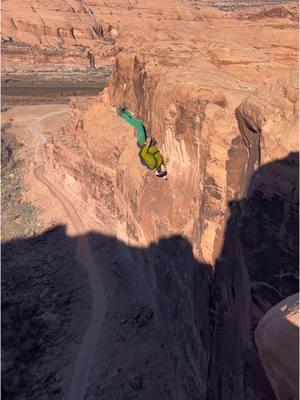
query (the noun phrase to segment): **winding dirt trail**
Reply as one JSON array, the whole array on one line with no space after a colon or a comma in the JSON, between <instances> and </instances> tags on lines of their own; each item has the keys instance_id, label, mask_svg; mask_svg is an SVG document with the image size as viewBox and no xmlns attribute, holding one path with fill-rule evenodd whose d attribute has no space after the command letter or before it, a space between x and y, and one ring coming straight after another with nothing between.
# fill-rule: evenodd
<instances>
[{"instance_id":1,"label":"winding dirt trail","mask_svg":"<svg viewBox=\"0 0 300 400\"><path fill-rule=\"evenodd\" d=\"M76 230L79 236L77 246L77 257L82 266L87 272L93 299L92 302L92 311L88 327L82 339L75 363L67 400L83 400L88 387L88 380L90 373L93 358L102 327L106 306L106 299L103 282L98 268L94 260L92 252L87 238L84 232L84 226L72 203L45 177L45 167L39 164L34 171L34 175L41 183L47 187L50 192L61 204L65 210L70 221ZM40 143L37 149L36 156L40 155L40 148L44 141L44 135L40 128L40 122L44 119L54 115L52 112L36 119L28 126L32 129L32 133L38 136Z\"/></svg>"}]
</instances>

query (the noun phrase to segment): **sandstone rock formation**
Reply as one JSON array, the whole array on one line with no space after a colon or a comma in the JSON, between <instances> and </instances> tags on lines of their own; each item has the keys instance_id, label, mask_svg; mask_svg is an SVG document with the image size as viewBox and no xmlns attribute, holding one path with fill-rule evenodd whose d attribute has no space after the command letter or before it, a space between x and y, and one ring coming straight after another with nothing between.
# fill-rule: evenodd
<instances>
[{"instance_id":1,"label":"sandstone rock formation","mask_svg":"<svg viewBox=\"0 0 300 400\"><path fill-rule=\"evenodd\" d=\"M124 268L134 278L139 296L152 307L159 330L166 343L173 374L171 391L174 399L239 400L273 400L274 395L260 361L254 341L254 331L260 318L275 304L298 290L298 102L297 53L297 7L294 3L236 12L224 13L217 9L187 1L176 1L171 7L163 2L145 1L130 6L116 5L112 20L118 15L120 23L109 28L122 50L116 58L108 87L84 113L74 104L74 118L61 134L49 140L45 147L47 172L73 202L81 205L81 214L93 219L102 232L117 237ZM140 165L134 132L115 112L115 105L124 104L145 122L148 132L158 140L159 147L168 161L169 181L159 180ZM67 35L62 38L67 47L74 39ZM100 8L92 14L100 19Z\"/></svg>"},{"instance_id":2,"label":"sandstone rock formation","mask_svg":"<svg viewBox=\"0 0 300 400\"><path fill-rule=\"evenodd\" d=\"M112 232L128 246L121 247L124 266L138 280L143 298L152 305L162 334L169 344L168 350L174 373L172 392L176 399L270 399L274 398L257 353L254 342L254 330L258 321L267 310L283 298L295 292L298 286L297 235L298 208L297 78L296 71L288 74L282 72L256 89L253 84L232 78L232 74L200 59L194 60L172 52L160 57L155 54L119 54L115 65L109 87L77 122L77 130L63 143L57 138L47 144L47 162L50 173L74 199L84 198L83 210L93 216L104 232ZM123 102L145 121L148 131L157 138L162 151L169 161L169 181L159 180L146 172L139 163L133 130L118 118L113 107ZM151 260L133 250L160 241ZM172 245L159 239L172 235L184 236L192 245L190 252L180 237ZM75 157L71 144L75 139L80 149ZM215 264L215 274L212 278L210 266ZM191 251L200 263L194 262Z\"/></svg>"},{"instance_id":3,"label":"sandstone rock formation","mask_svg":"<svg viewBox=\"0 0 300 400\"><path fill-rule=\"evenodd\" d=\"M89 64L89 48L93 57L97 56L97 60L101 59L101 66L109 64L115 51L111 35L105 36L103 26L95 17L92 10L84 1L76 0L69 2L61 0L50 3L46 1L37 2L29 0L21 3L12 1L3 2L2 48L4 63L3 67L7 71L11 71L64 68L86 68Z\"/></svg>"},{"instance_id":4,"label":"sandstone rock formation","mask_svg":"<svg viewBox=\"0 0 300 400\"><path fill-rule=\"evenodd\" d=\"M201 51L202 55L206 53L213 64L231 70L242 70L243 75L250 70L256 75L265 75L268 65L265 58L280 62L283 58L285 63L297 57L297 6L294 2L281 5L266 5L263 10L249 7L260 4L268 4L267 0L259 2L246 1L241 4L235 1L224 3L230 11L245 5L247 10L234 15L230 12L225 13L218 10L223 4L216 1L192 1L174 0L171 5L167 2L159 0L143 0L108 3L103 0L93 1L71 0L73 1L57 0L53 2L28 0L24 1L7 0L3 2L2 23L2 69L9 71L66 68L86 68L89 64L88 52L92 52L97 67L113 64L115 55L123 49L134 49L143 47L146 42L155 43L155 47L160 44L161 51L181 44L182 48L188 44L189 49L184 51L187 56L189 52ZM254 23L258 30L263 29L266 33L259 35L247 27ZM226 47L226 39L231 41L230 47ZM216 5L214 9L207 5ZM265 46L265 52L260 51Z\"/></svg>"},{"instance_id":5,"label":"sandstone rock formation","mask_svg":"<svg viewBox=\"0 0 300 400\"><path fill-rule=\"evenodd\" d=\"M299 292L283 300L266 313L259 323L255 333L255 337L260 356L262 362L277 398L279 400L288 398L296 400L299 396Z\"/></svg>"}]
</instances>

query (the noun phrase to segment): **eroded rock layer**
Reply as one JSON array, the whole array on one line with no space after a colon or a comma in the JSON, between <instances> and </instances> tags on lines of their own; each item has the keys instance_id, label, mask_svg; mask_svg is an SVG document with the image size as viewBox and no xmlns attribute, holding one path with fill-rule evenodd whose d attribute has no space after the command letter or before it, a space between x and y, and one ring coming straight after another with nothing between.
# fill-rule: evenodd
<instances>
[{"instance_id":1,"label":"eroded rock layer","mask_svg":"<svg viewBox=\"0 0 300 400\"><path fill-rule=\"evenodd\" d=\"M164 46L162 50L180 45L188 45L188 52L200 51L208 56L213 64L237 72L242 68L242 73L249 70L260 76L267 73L269 59L287 64L297 57L297 19L298 8L295 2L283 4L278 0L255 2L248 0L242 3L235 1L231 2L176 0L170 4L166 1L156 0L117 1L111 2L104 1L60 0L49 2L45 0L28 0L22 1L8 0L3 2L2 23L2 70L9 71L47 70L51 69L99 67L114 63L114 58L117 53L125 49L135 49L143 47L146 42ZM249 24L257 27L254 31L248 28ZM231 40L230 47L226 46L226 40ZM257 34L260 30L265 30L263 35ZM264 4L264 9L255 7Z\"/></svg>"},{"instance_id":2,"label":"eroded rock layer","mask_svg":"<svg viewBox=\"0 0 300 400\"><path fill-rule=\"evenodd\" d=\"M146 301L152 305L162 334L169 345L169 352L174 370L173 391L175 398L240 399L272 399L273 395L256 350L253 333L258 321L267 310L279 301L297 290L298 159L297 126L297 74L291 72L270 80L250 94L250 87L203 61L203 73L190 72L187 60L184 69L173 60L174 68L166 67L159 59L141 54L125 54L118 57L108 88L82 117L79 113L73 143L79 145L78 156L74 156L73 150L57 139L47 145L48 164L52 174L73 196L83 198L87 213L91 213L105 232L113 232L130 247L122 247L124 267L131 270ZM115 113L113 106L124 103L145 121L148 131L154 134L164 155L168 158L169 180L160 180L145 171L138 161L134 132ZM158 240L159 251L149 260L136 255L136 246L145 247ZM212 268L216 271L212 278Z\"/></svg>"},{"instance_id":3,"label":"eroded rock layer","mask_svg":"<svg viewBox=\"0 0 300 400\"><path fill-rule=\"evenodd\" d=\"M171 391L175 399L238 400L271 400L274 396L261 364L254 341L254 330L260 318L276 303L298 290L298 96L296 19L297 7L293 4L227 14L208 7L199 10L190 2L178 2L175 17L173 8L152 4L151 13L152 31L137 23L132 36L125 38L141 10L137 7L124 25L120 40L126 47L116 58L109 86L87 110L81 111L81 105L74 104L72 120L62 133L48 141L46 148L47 173L74 203L80 204L82 214L91 217L103 232L115 236L127 246L120 246L124 267L131 273L141 297L154 308L155 319L168 350L173 376ZM124 104L145 123L148 133L156 138L168 164L169 180L158 179L139 163L134 130L115 114L115 106ZM164 18L159 31L153 21L154 9L158 20ZM129 11L119 6L117 10L127 16Z\"/></svg>"}]
</instances>

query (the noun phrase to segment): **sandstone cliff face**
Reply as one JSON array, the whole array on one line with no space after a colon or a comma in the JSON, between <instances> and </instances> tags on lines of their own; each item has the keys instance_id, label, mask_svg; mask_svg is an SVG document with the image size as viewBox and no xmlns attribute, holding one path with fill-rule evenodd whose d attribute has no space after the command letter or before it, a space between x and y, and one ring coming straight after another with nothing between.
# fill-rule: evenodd
<instances>
[{"instance_id":1,"label":"sandstone cliff face","mask_svg":"<svg viewBox=\"0 0 300 400\"><path fill-rule=\"evenodd\" d=\"M204 21L194 20L193 9L181 5L181 20L167 20L161 32L148 34L153 42L149 45L146 33L128 39L129 45L141 45L139 51L122 51L116 59L109 86L86 111L74 108L74 122L46 145L47 171L75 202L80 203L82 215L92 218L103 232L115 236L126 245L120 248L124 268L131 273L140 296L153 307L157 324L167 346L173 372L172 391L174 399L239 400L274 400L274 395L263 370L254 341L254 331L259 319L276 303L297 291L298 277L298 138L298 83L296 69L294 20L284 13L279 20L271 16L266 19L254 12L248 12L249 18L223 17L216 11L206 11ZM150 135L154 135L168 163L169 177L167 181L157 179L139 164L134 131L115 114L115 106L123 103L144 121ZM152 249L150 260L142 250L148 246ZM282 21L289 26L283 35ZM286 46L291 47L288 57Z\"/></svg>"},{"instance_id":2,"label":"sandstone cliff face","mask_svg":"<svg viewBox=\"0 0 300 400\"><path fill-rule=\"evenodd\" d=\"M214 293L214 329L213 354L209 387L213 394L211 398L217 398L226 386L226 382L231 381L231 390L221 396L230 399L233 391L235 398L242 398L243 394L249 399L261 398L266 399L273 397L267 385L258 357L254 340L254 330L259 320L269 308L291 293L296 293L298 286L298 164L298 153L290 153L287 157L265 164L253 176L245 198L231 203L231 216L228 222L221 256L216 263ZM224 382L217 387L219 381Z\"/></svg>"},{"instance_id":3,"label":"sandstone cliff face","mask_svg":"<svg viewBox=\"0 0 300 400\"><path fill-rule=\"evenodd\" d=\"M265 316L261 319L255 332L256 341L260 356L268 377L271 383L278 400L289 398L294 399L299 398L299 292L280 302L265 314Z\"/></svg>"},{"instance_id":4,"label":"sandstone cliff face","mask_svg":"<svg viewBox=\"0 0 300 400\"><path fill-rule=\"evenodd\" d=\"M127 85L122 96L118 97L118 88L123 87L122 72L112 76L117 80L110 91L112 105L123 101L140 115L146 115L149 109L147 124L159 139L163 153L169 157L170 180L167 187L159 186L155 181L147 180L141 196L133 196L136 181L130 177L117 193L117 198L127 198L134 215L142 215L138 223L119 227L118 233L123 240L129 237L134 238L133 226L143 227L143 233L150 239L167 235L171 231L183 234L193 243L194 254L201 260L214 264L217 257L215 279L212 296L206 298L204 290L197 307L209 307L209 299L215 304L210 307L215 312L212 325L213 336L210 345L208 384L204 391L208 397L214 399L271 398L272 394L260 365L253 340L253 330L259 318L274 304L284 296L297 291L297 256L298 154L288 154L298 149L297 136L297 76L293 74L265 84L249 97L223 75L222 79L227 90L218 91L213 85L221 78L210 69L211 75L207 74L204 82L186 73L184 78L170 79L160 70L158 84L148 87L146 77L153 74L135 58L133 62L133 86ZM154 282L144 270L141 263L134 263L134 271L141 269L141 282ZM188 361L183 350L179 358ZM230 218L225 231L224 226L230 212ZM139 108L139 104L146 104L145 110ZM161 276L157 274L155 282L160 282ZM184 374L176 375L177 383ZM207 83L210 90L209 94L205 91ZM135 92L139 95L135 104ZM163 315L169 315L166 308ZM134 87L139 83L139 91ZM227 211L227 203L232 204ZM153 292L153 301L157 295Z\"/></svg>"},{"instance_id":5,"label":"sandstone cliff face","mask_svg":"<svg viewBox=\"0 0 300 400\"><path fill-rule=\"evenodd\" d=\"M183 71L173 59L173 70L143 53L118 56L109 87L79 120L73 138L64 137L65 144L58 140L47 144L49 170L74 199L83 198L85 211L94 217L103 231L112 233L131 247L121 247L125 268L131 271L145 300L153 306L162 335L168 343L170 359L174 367L173 394L175 398L240 399L272 399L273 395L260 362L254 342L253 333L259 319L274 304L297 290L297 209L298 199L297 176L298 167L297 148L297 81L295 73L273 79L250 94L245 83L232 79L228 73L216 69L204 61L202 74L190 73L187 60ZM149 133L154 134L164 155L168 158L169 181L159 180L146 172L139 163L133 130L117 117L112 107L123 102L145 121ZM148 246L151 242L158 242L159 252L149 260L137 256L136 247ZM78 156L73 155L76 142L79 147ZM179 237L172 239L173 234L183 236L186 240ZM159 240L170 235L172 240ZM211 268L215 266L214 277Z\"/></svg>"}]
</instances>

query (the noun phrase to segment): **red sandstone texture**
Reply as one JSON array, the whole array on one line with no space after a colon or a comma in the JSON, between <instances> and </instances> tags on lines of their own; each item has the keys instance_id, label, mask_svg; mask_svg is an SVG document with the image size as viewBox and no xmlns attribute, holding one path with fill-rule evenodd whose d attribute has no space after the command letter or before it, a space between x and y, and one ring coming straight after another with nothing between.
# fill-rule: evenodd
<instances>
[{"instance_id":1,"label":"red sandstone texture","mask_svg":"<svg viewBox=\"0 0 300 400\"><path fill-rule=\"evenodd\" d=\"M157 0L105 5L101 3L69 5L65 11L74 18L53 19L53 8L42 19L55 27L48 36L41 30L20 24L5 25L3 31L17 43L21 41L20 31L28 32L28 43L35 44L39 53L41 47L52 48L44 42L50 37L56 47L60 42L63 53L72 57L74 46L79 43L93 50L98 66L113 62L112 75L108 86L87 110L82 111L80 104L74 103L73 119L63 133L52 138L46 144L45 164L49 175L74 203L80 203L83 211L103 232L117 237L122 243L123 267L137 279L142 298L153 307L161 334L169 345L168 351L173 377L171 391L174 399L239 400L269 400L274 398L254 342L254 331L260 318L275 304L298 290L297 224L298 206L298 9L295 3L278 4L225 12L201 2L176 1L171 4ZM144 121L149 134L155 137L168 163L169 179L165 182L148 173L138 160L134 131L115 112L115 107L123 103L138 117ZM105 37L111 37L110 52L104 54ZM6 66L18 55L6 52ZM101 26L98 37L92 36L95 22ZM151 258L141 249L151 248ZM53 59L63 64L64 56ZM85 56L79 55L80 63L84 64ZM46 26L39 19L35 26ZM5 42L10 50L12 43Z\"/></svg>"},{"instance_id":2,"label":"red sandstone texture","mask_svg":"<svg viewBox=\"0 0 300 400\"><path fill-rule=\"evenodd\" d=\"M267 1L263 8L248 8L253 2L243 3L248 7L242 10L222 12L222 3L210 2L220 8L208 7L207 2L199 1L177 0L171 4L160 0L127 1L110 3L100 0L96 2L76 0L69 1L59 0L53 2L28 0L20 2L12 0L8 0L2 3L2 69L10 71L43 68L83 68L90 65L88 54L92 54L97 67L113 63L114 57L121 49L137 49L144 46L147 41L152 47L161 48L162 52L179 44L186 55L200 51L202 56L206 54L212 64L219 65L235 71L242 66L247 72L258 64L260 77L265 74L266 60L280 61L281 57L287 65L289 60L295 60L297 49L297 4L293 3L269 5ZM229 11L241 6L237 1L223 3ZM230 46L225 45L229 40Z\"/></svg>"},{"instance_id":3,"label":"red sandstone texture","mask_svg":"<svg viewBox=\"0 0 300 400\"><path fill-rule=\"evenodd\" d=\"M174 375L172 392L177 399L270 399L274 396L267 380L255 346L253 333L258 321L267 310L283 298L297 291L297 194L298 140L297 9L294 3L228 13L202 6L199 11L186 2L172 8L172 13L157 4L160 28L142 12L134 27L131 36L125 34L132 29L129 23L120 30L120 43L124 43L124 48L117 57L108 87L85 113L78 116L75 129L70 129L80 147L75 156L71 147L54 138L47 146L47 165L53 177L74 199L83 197L85 210L105 232L110 231L129 246L124 253L125 264L140 281L144 298L153 305L159 325L170 344L169 352ZM117 104L125 104L133 113L144 121L150 135L155 136L162 152L168 161L169 181L160 180L148 173L139 163L133 130L115 114ZM134 248L156 243L162 251L150 260L136 258ZM184 245L161 240L175 235L186 238L191 244L193 253L200 264L196 268ZM141 29L141 24L153 23L152 29ZM211 285L208 271L215 267ZM197 282L195 291L191 282Z\"/></svg>"}]
</instances>

